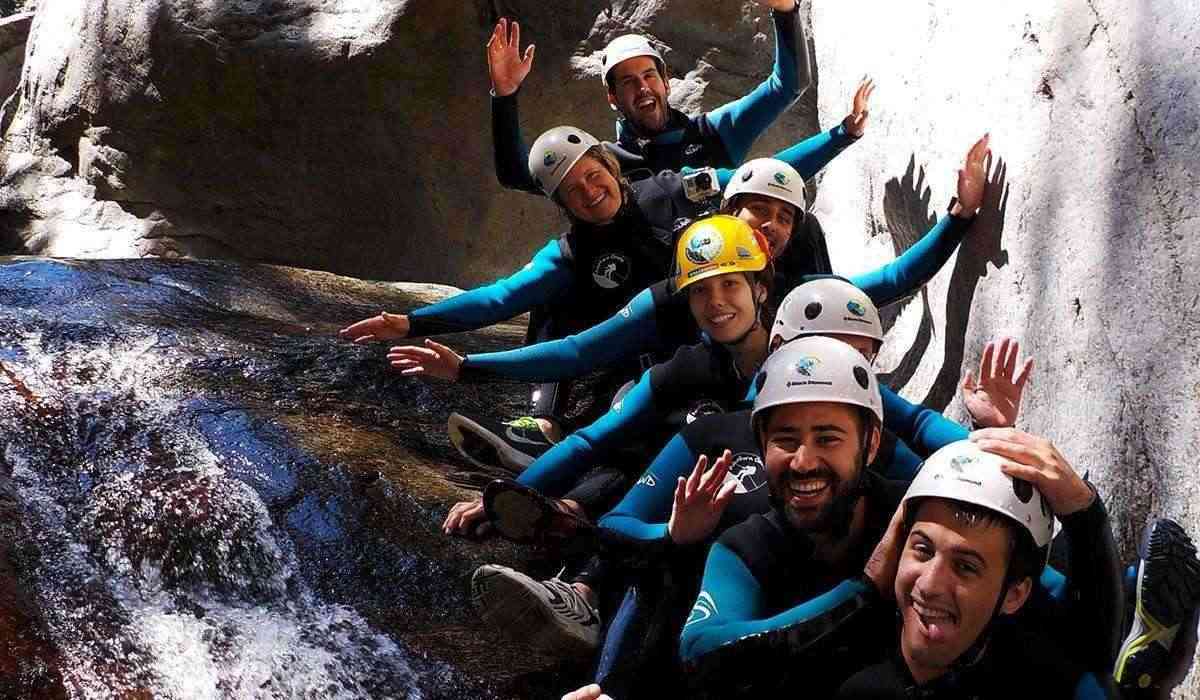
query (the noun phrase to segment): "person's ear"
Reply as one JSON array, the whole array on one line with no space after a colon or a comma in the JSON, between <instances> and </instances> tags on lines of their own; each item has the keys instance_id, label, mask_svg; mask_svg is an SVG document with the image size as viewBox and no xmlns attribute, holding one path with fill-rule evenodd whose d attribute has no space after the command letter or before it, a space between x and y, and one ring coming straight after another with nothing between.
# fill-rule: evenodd
<instances>
[{"instance_id":1,"label":"person's ear","mask_svg":"<svg viewBox=\"0 0 1200 700\"><path fill-rule=\"evenodd\" d=\"M1017 583L1008 585L1004 595L1004 598L1000 609L1002 614L1013 614L1019 610L1024 604L1028 598L1031 592L1033 583L1031 577L1027 577Z\"/></svg>"},{"instance_id":2,"label":"person's ear","mask_svg":"<svg viewBox=\"0 0 1200 700\"><path fill-rule=\"evenodd\" d=\"M873 464L881 442L881 429L879 425L873 424L868 437L868 447L866 464Z\"/></svg>"}]
</instances>

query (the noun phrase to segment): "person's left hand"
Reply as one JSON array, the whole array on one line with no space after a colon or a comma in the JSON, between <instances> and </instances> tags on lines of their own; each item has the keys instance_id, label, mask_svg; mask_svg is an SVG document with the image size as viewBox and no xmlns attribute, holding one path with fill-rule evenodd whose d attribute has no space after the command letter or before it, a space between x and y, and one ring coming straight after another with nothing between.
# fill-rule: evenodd
<instances>
[{"instance_id":1,"label":"person's left hand","mask_svg":"<svg viewBox=\"0 0 1200 700\"><path fill-rule=\"evenodd\" d=\"M797 8L797 4L796 0L755 0L761 5L766 8L781 12L790 12Z\"/></svg>"},{"instance_id":2,"label":"person's left hand","mask_svg":"<svg viewBox=\"0 0 1200 700\"><path fill-rule=\"evenodd\" d=\"M450 348L429 339L424 340L425 347L415 346L395 346L390 349L387 358L392 367L399 370L403 376L420 374L436 377L450 381L457 381L463 358Z\"/></svg>"},{"instance_id":3,"label":"person's left hand","mask_svg":"<svg viewBox=\"0 0 1200 700\"><path fill-rule=\"evenodd\" d=\"M997 349L995 341L985 344L980 364L978 382L969 370L966 374L961 385L963 401L976 426L983 428L1014 426L1019 413L1020 402L1033 365L1033 358L1027 358L1017 372L1018 341L1012 338L1004 338Z\"/></svg>"},{"instance_id":4,"label":"person's left hand","mask_svg":"<svg viewBox=\"0 0 1200 700\"><path fill-rule=\"evenodd\" d=\"M487 517L481 497L479 500L459 502L452 506L443 525L443 533L453 535L483 537L491 528L491 524Z\"/></svg>"},{"instance_id":5,"label":"person's left hand","mask_svg":"<svg viewBox=\"0 0 1200 700\"><path fill-rule=\"evenodd\" d=\"M1095 497L1094 491L1074 470L1068 462L1048 439L1010 428L988 428L972 432L969 439L984 450L1000 456L1009 461L1002 465L1002 471L1008 476L1028 481L1039 490L1056 516L1062 517L1089 508Z\"/></svg>"},{"instance_id":6,"label":"person's left hand","mask_svg":"<svg viewBox=\"0 0 1200 700\"><path fill-rule=\"evenodd\" d=\"M855 92L852 102L852 110L843 120L843 127L852 138L861 138L865 132L867 124L869 100L874 88L873 80L868 77L864 77Z\"/></svg>"}]
</instances>

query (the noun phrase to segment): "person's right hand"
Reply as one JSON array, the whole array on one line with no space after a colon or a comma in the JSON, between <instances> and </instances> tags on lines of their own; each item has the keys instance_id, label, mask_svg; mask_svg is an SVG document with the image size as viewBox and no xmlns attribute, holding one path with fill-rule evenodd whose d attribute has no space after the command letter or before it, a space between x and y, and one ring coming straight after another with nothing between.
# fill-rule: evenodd
<instances>
[{"instance_id":1,"label":"person's right hand","mask_svg":"<svg viewBox=\"0 0 1200 700\"><path fill-rule=\"evenodd\" d=\"M873 80L865 76L857 88L852 100L852 111L843 119L843 127L850 136L857 139L864 135L869 114L869 100L874 88Z\"/></svg>"},{"instance_id":2,"label":"person's right hand","mask_svg":"<svg viewBox=\"0 0 1200 700\"><path fill-rule=\"evenodd\" d=\"M509 31L509 21L505 18L501 18L495 27L489 40L486 45L489 70L493 91L496 96L506 96L515 93L530 71L535 51L535 44L530 44L526 49L523 57L519 56L520 34L519 22L511 22L511 35Z\"/></svg>"},{"instance_id":3,"label":"person's right hand","mask_svg":"<svg viewBox=\"0 0 1200 700\"><path fill-rule=\"evenodd\" d=\"M562 700L612 700L611 697L603 693L600 686L596 684L591 684L563 696Z\"/></svg>"},{"instance_id":4,"label":"person's right hand","mask_svg":"<svg viewBox=\"0 0 1200 700\"><path fill-rule=\"evenodd\" d=\"M700 455L691 474L686 480L682 476L677 481L672 512L668 524L668 534L676 544L690 544L701 541L714 531L737 486L737 480L725 481L732 459L730 450L726 450L707 472L707 456Z\"/></svg>"},{"instance_id":5,"label":"person's right hand","mask_svg":"<svg viewBox=\"0 0 1200 700\"><path fill-rule=\"evenodd\" d=\"M359 321L339 331L339 336L357 343L363 343L378 339L382 340L399 339L407 337L410 329L410 323L407 315L382 312L378 315Z\"/></svg>"},{"instance_id":6,"label":"person's right hand","mask_svg":"<svg viewBox=\"0 0 1200 700\"><path fill-rule=\"evenodd\" d=\"M475 501L467 501L456 503L450 510L442 526L444 534L467 536L482 536L490 529L491 523L487 520L482 498Z\"/></svg>"},{"instance_id":7,"label":"person's right hand","mask_svg":"<svg viewBox=\"0 0 1200 700\"><path fill-rule=\"evenodd\" d=\"M420 374L436 377L450 381L457 381L462 363L464 358L447 346L437 343L427 338L424 342L425 347L409 345L392 347L389 351L387 358L392 367L401 371L402 375L411 375Z\"/></svg>"}]
</instances>

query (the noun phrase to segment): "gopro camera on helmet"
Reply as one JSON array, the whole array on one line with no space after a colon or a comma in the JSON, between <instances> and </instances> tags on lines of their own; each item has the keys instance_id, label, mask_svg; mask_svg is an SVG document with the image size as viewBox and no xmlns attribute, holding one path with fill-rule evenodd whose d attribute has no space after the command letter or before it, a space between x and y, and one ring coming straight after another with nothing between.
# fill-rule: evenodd
<instances>
[{"instance_id":1,"label":"gopro camera on helmet","mask_svg":"<svg viewBox=\"0 0 1200 700\"><path fill-rule=\"evenodd\" d=\"M720 193L717 174L714 168L708 167L688 173L682 176L685 194L688 200L695 202L701 202Z\"/></svg>"}]
</instances>

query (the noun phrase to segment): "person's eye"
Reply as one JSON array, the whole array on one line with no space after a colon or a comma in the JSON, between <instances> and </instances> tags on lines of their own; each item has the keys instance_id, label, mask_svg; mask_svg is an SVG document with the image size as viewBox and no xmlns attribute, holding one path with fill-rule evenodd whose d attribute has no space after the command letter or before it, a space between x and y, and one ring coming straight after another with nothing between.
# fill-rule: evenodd
<instances>
[{"instance_id":1,"label":"person's eye","mask_svg":"<svg viewBox=\"0 0 1200 700\"><path fill-rule=\"evenodd\" d=\"M964 576L976 576L979 572L978 566L969 562L961 561L957 563L957 568L960 574Z\"/></svg>"},{"instance_id":2,"label":"person's eye","mask_svg":"<svg viewBox=\"0 0 1200 700\"><path fill-rule=\"evenodd\" d=\"M818 438L818 443L823 446L830 447L840 444L842 440L839 436L833 435L826 435Z\"/></svg>"},{"instance_id":3,"label":"person's eye","mask_svg":"<svg viewBox=\"0 0 1200 700\"><path fill-rule=\"evenodd\" d=\"M909 547L914 553L917 559L921 561L927 561L933 557L933 549L923 542L916 542Z\"/></svg>"}]
</instances>

